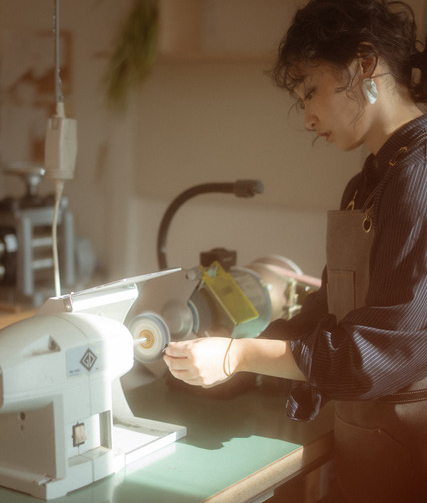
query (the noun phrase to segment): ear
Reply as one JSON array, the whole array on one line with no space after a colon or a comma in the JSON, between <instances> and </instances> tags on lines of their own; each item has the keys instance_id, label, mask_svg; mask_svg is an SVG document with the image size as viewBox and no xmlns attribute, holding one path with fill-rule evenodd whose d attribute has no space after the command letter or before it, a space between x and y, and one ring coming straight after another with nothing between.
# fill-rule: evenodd
<instances>
[{"instance_id":1,"label":"ear","mask_svg":"<svg viewBox=\"0 0 427 503\"><path fill-rule=\"evenodd\" d=\"M375 71L377 64L377 60L376 56L372 55L373 56L362 57L359 61L361 73L363 78L371 78L373 75Z\"/></svg>"},{"instance_id":2,"label":"ear","mask_svg":"<svg viewBox=\"0 0 427 503\"><path fill-rule=\"evenodd\" d=\"M367 78L371 78L374 73L377 66L378 60L378 56L376 51L372 44L368 43L362 43L359 45L358 52L359 68L361 75L362 79Z\"/></svg>"}]
</instances>

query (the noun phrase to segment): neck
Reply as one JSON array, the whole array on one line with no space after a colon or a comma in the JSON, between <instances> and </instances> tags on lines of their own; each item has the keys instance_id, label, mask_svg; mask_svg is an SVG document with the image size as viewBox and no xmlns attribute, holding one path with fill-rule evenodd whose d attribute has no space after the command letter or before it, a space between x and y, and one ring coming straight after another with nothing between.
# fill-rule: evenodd
<instances>
[{"instance_id":1,"label":"neck","mask_svg":"<svg viewBox=\"0 0 427 503\"><path fill-rule=\"evenodd\" d=\"M397 103L392 97L384 97L388 101L384 107L381 103L378 103L379 108L372 123L372 125L366 137L366 144L370 151L375 155L384 144L396 131L409 122L422 115L422 113L414 102L409 98L399 99Z\"/></svg>"}]
</instances>

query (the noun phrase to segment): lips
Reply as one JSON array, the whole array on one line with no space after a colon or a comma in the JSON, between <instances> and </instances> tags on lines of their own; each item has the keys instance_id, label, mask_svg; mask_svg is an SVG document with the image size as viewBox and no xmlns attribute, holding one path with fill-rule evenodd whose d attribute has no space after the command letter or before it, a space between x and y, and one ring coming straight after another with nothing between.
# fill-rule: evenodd
<instances>
[{"instance_id":1,"label":"lips","mask_svg":"<svg viewBox=\"0 0 427 503\"><path fill-rule=\"evenodd\" d=\"M331 132L326 132L324 133L319 133L321 134L317 135L325 138L327 142L329 142L331 134Z\"/></svg>"}]
</instances>

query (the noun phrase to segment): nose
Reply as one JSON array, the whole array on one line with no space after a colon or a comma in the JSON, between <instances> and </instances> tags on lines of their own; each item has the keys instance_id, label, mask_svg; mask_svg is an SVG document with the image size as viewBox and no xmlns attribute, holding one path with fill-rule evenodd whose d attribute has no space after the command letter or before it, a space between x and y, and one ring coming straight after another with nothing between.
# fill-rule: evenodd
<instances>
[{"instance_id":1,"label":"nose","mask_svg":"<svg viewBox=\"0 0 427 503\"><path fill-rule=\"evenodd\" d=\"M314 131L316 130L317 118L314 114L310 112L309 108L306 105L305 112L305 123L306 129L311 130L309 131Z\"/></svg>"}]
</instances>

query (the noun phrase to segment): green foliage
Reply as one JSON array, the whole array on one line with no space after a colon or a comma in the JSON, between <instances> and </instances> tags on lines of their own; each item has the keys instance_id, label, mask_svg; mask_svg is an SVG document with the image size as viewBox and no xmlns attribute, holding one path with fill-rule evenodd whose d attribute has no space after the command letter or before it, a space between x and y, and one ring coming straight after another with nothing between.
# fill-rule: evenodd
<instances>
[{"instance_id":1,"label":"green foliage","mask_svg":"<svg viewBox=\"0 0 427 503\"><path fill-rule=\"evenodd\" d=\"M125 110L128 96L130 90L142 84L149 73L156 57L159 20L159 13L157 5L151 1L143 0L135 0L134 5L120 32L116 46L108 64L104 78L108 102L114 109Z\"/></svg>"}]
</instances>

